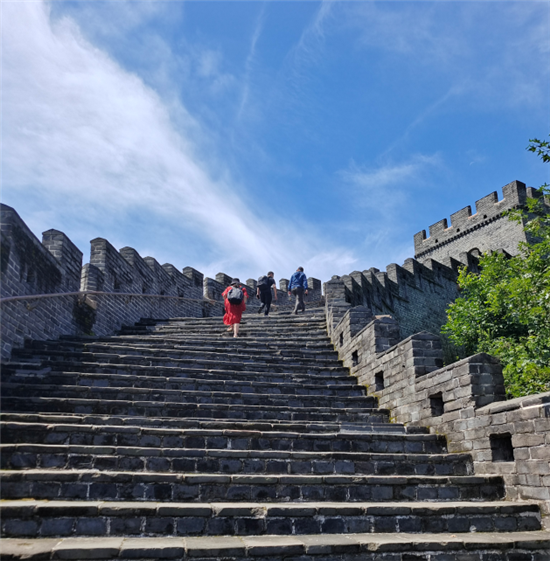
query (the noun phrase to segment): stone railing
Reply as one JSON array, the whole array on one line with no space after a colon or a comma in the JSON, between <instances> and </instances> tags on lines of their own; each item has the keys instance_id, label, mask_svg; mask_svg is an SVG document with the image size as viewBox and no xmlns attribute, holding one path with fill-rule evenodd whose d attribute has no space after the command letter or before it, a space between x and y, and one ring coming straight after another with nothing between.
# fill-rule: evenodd
<instances>
[{"instance_id":1,"label":"stone railing","mask_svg":"<svg viewBox=\"0 0 550 561\"><path fill-rule=\"evenodd\" d=\"M545 525L550 527L550 392L506 401L501 365L498 360L487 354L477 354L450 365L443 367L441 344L437 336L424 331L399 341L399 326L390 316L373 316L368 308L356 307L347 310L339 322L331 329L331 337L342 361L367 389L367 393L378 398L380 407L389 408L393 421L412 426L428 427L431 432L446 435L449 452L471 454L476 474L499 474L504 478L508 498L512 500L535 500L540 502ZM330 319L331 302L327 300L327 312Z\"/></svg>"},{"instance_id":2,"label":"stone railing","mask_svg":"<svg viewBox=\"0 0 550 561\"><path fill-rule=\"evenodd\" d=\"M131 325L144 318L167 319L174 317L198 317L221 316L223 312L223 303L175 296L99 292L78 292L23 296L3 298L0 302L2 309L2 359L8 359L13 348L22 347L26 340L37 340L56 339L62 335L85 335L106 336L114 334L124 325Z\"/></svg>"}]
</instances>

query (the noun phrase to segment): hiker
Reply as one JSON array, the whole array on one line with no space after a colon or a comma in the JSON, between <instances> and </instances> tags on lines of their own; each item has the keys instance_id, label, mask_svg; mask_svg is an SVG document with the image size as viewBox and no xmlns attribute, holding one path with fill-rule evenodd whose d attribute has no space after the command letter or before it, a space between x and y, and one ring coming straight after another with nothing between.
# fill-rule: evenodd
<instances>
[{"instance_id":1,"label":"hiker","mask_svg":"<svg viewBox=\"0 0 550 561\"><path fill-rule=\"evenodd\" d=\"M274 279L274 273L271 271L266 275L259 278L257 286L257 296L262 303L257 313L260 314L265 306L265 316L268 316L272 301L272 286L273 288L273 295L275 300L277 301L277 295L276 282Z\"/></svg>"},{"instance_id":2,"label":"hiker","mask_svg":"<svg viewBox=\"0 0 550 561\"><path fill-rule=\"evenodd\" d=\"M294 310L295 316L298 312L298 308L305 312L304 294L308 295L308 289L307 278L303 271L304 271L303 267L298 267L298 268L291 278L288 287L288 295L294 294L296 298L296 302Z\"/></svg>"},{"instance_id":3,"label":"hiker","mask_svg":"<svg viewBox=\"0 0 550 561\"><path fill-rule=\"evenodd\" d=\"M229 332L233 331L235 339L238 336L242 314L246 308L246 303L248 298L248 294L245 287L240 282L239 278L234 278L231 283L222 294L224 300L225 314L223 320L224 323L230 327L226 330Z\"/></svg>"}]
</instances>

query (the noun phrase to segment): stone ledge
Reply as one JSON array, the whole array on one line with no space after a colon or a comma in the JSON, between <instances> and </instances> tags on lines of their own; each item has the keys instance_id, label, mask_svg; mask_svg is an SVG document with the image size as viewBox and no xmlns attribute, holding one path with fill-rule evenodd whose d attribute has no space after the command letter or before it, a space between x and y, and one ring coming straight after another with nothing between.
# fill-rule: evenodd
<instances>
[{"instance_id":1,"label":"stone ledge","mask_svg":"<svg viewBox=\"0 0 550 561\"><path fill-rule=\"evenodd\" d=\"M99 540L94 538L36 539L3 539L0 546L3 561L32 560L71 559L81 561L85 559L158 559L235 558L244 559L267 555L275 561L293 555L305 554L313 559L317 556L344 553L376 554L388 552L400 553L421 552L509 551L538 552L541 556L550 551L550 531L529 532L453 534L406 534L391 535L380 533L332 535L273 536L166 538L111 538Z\"/></svg>"}]
</instances>

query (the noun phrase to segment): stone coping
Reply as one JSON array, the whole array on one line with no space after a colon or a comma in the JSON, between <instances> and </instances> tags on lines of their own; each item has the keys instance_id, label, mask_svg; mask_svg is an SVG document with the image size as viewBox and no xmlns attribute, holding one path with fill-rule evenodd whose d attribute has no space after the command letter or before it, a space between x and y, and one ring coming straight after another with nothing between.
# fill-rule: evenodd
<instances>
[{"instance_id":1,"label":"stone coping","mask_svg":"<svg viewBox=\"0 0 550 561\"><path fill-rule=\"evenodd\" d=\"M256 558L267 555L271 556L306 555L314 557L318 555L352 553L419 552L461 552L479 549L501 550L517 549L532 551L550 551L550 531L529 532L452 534L379 534L375 533L342 535L256 536L235 537L231 536L176 538L172 537L154 538L101 538L25 539L4 539L0 544L0 551L4 560L72 559L81 561L85 559L160 559L227 558Z\"/></svg>"}]
</instances>

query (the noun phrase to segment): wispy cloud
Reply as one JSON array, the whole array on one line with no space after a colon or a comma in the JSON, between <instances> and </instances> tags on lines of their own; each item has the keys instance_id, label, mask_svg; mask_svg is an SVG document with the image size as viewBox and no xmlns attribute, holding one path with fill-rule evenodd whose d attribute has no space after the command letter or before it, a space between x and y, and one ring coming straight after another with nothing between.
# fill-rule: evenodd
<instances>
[{"instance_id":1,"label":"wispy cloud","mask_svg":"<svg viewBox=\"0 0 550 561\"><path fill-rule=\"evenodd\" d=\"M282 66L281 73L285 83L284 94L290 119L301 119L303 114L317 111L316 89L311 86L317 66L322 63L326 32L325 28L333 10L333 2L329 0L323 0L309 23L304 29L295 45L290 49ZM297 112L292 110L293 106L298 108Z\"/></svg>"},{"instance_id":2,"label":"wispy cloud","mask_svg":"<svg viewBox=\"0 0 550 561\"><path fill-rule=\"evenodd\" d=\"M340 171L338 175L343 182L352 188L355 202L363 208L375 209L380 219L386 219L391 216L398 217L400 209L407 208L408 193L420 184L424 183L433 170L442 166L441 157L437 154L432 155L417 155L404 162L397 164L389 164L373 167L358 166L354 161L346 170Z\"/></svg>"},{"instance_id":3,"label":"wispy cloud","mask_svg":"<svg viewBox=\"0 0 550 561\"><path fill-rule=\"evenodd\" d=\"M417 79L433 81L434 75L445 76L457 93L457 84L466 104L468 99L478 107L515 107L540 103L548 95L547 86L550 67L548 60L550 41L548 34L548 22L550 8L547 2L496 2L369 2L351 3L347 12L347 26L357 31L357 43L360 48L371 49L408 61ZM527 27L531 30L528 34L516 33L518 29Z\"/></svg>"},{"instance_id":4,"label":"wispy cloud","mask_svg":"<svg viewBox=\"0 0 550 561\"><path fill-rule=\"evenodd\" d=\"M244 76L242 82L242 90L240 103L237 113L236 120L239 121L248 102L249 97L251 74L253 70L257 44L262 32L264 24L266 11L266 4L264 3L258 16L256 22L250 41L250 46L248 54L246 58L244 69Z\"/></svg>"},{"instance_id":5,"label":"wispy cloud","mask_svg":"<svg viewBox=\"0 0 550 561\"><path fill-rule=\"evenodd\" d=\"M413 121L406 126L402 134L395 140L380 154L379 158L383 159L396 148L408 140L413 131L425 124L427 120L434 117L439 112L444 110L447 104L457 97L461 95L465 88L464 85L455 84L446 93L427 106Z\"/></svg>"},{"instance_id":6,"label":"wispy cloud","mask_svg":"<svg viewBox=\"0 0 550 561\"><path fill-rule=\"evenodd\" d=\"M133 245L141 252L147 247L158 260L175 262L176 266L195 265L214 275L216 263L232 274L258 276L251 273L276 268L281 275L291 273L299 263L319 256L320 265L309 273L322 277L328 275L327 255L348 262L353 259L321 235L307 244L294 243L301 236L307 237L312 228L305 223L298 228L283 221L267 235L265 220L252 211L240 195L241 188L224 169L211 167L199 148L202 135L207 135L182 106L177 107L181 118L178 123L187 122L190 128L175 128L172 111L158 94L135 74L130 73L83 37L74 21L65 17L52 23L46 3L3 4L4 27L3 48L4 143L3 158L4 200L15 207L35 230L53 227L62 229L87 253L87 242L91 237L104 236L116 245ZM216 72L216 60L205 57L202 69L207 74Z\"/></svg>"},{"instance_id":7,"label":"wispy cloud","mask_svg":"<svg viewBox=\"0 0 550 561\"><path fill-rule=\"evenodd\" d=\"M345 169L338 172L336 180L342 183L341 191L346 193L354 209L350 213L354 224L361 224L362 241L355 252L363 257L356 260L357 268L362 270L374 267L385 269L390 259L400 264L413 253L412 240L409 228L409 218L412 212L421 212L419 208L421 204L415 199L422 199L421 192L424 188L431 189L434 175L440 174L445 167L440 154L427 155L417 154L402 162L369 166L359 165L353 162Z\"/></svg>"}]
</instances>

